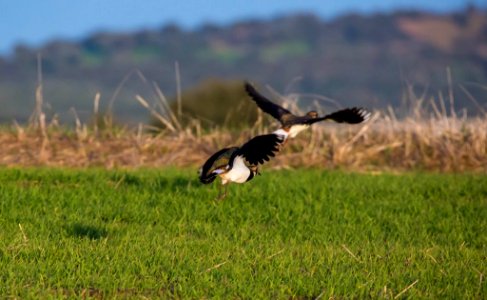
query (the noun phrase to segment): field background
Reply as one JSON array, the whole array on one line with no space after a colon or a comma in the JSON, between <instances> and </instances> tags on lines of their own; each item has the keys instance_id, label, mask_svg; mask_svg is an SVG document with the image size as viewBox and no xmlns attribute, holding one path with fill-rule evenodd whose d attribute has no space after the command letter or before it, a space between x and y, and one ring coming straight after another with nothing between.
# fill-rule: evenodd
<instances>
[{"instance_id":1,"label":"field background","mask_svg":"<svg viewBox=\"0 0 487 300\"><path fill-rule=\"evenodd\" d=\"M218 190L199 185L193 170L172 169L128 171L37 169L5 169L0 171L0 228L0 294L9 298L81 297L96 298L152 297L203 298L207 297L325 299L332 298L457 298L484 299L487 291L484 275L486 268L487 177L479 175L451 175L408 173L401 175L378 175L312 170L266 172L249 184L231 187L229 197L222 202L213 201Z\"/></svg>"},{"instance_id":2,"label":"field background","mask_svg":"<svg viewBox=\"0 0 487 300\"><path fill-rule=\"evenodd\" d=\"M454 111L454 96L425 99L410 92L408 113L399 116L397 109L373 110L372 120L356 126L329 123L316 125L286 145L276 158L261 168L263 174L245 185L231 185L229 196L222 202L215 201L218 185L203 186L197 179L197 168L218 148L241 144L251 137L274 130L276 125L255 108L256 121L250 126L207 126L198 118L185 119L183 102L169 103L162 94L154 98L154 105L140 95L135 98L152 116L153 122L133 127L117 125L108 114L98 112L99 96L94 99L91 120L84 122L74 114L74 126L65 126L46 115L42 80L36 91L36 106L29 123L5 126L0 129L0 229L0 295L9 298L276 298L308 299L365 298L454 298L486 298L487 240L487 115L481 111L475 118ZM299 106L291 95L284 98L291 109L300 112Z\"/></svg>"}]
</instances>

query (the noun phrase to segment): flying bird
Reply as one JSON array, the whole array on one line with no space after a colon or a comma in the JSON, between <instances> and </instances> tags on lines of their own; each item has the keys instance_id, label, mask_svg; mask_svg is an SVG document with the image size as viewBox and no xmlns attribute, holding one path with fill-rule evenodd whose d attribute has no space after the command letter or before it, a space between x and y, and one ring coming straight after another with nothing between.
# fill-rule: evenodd
<instances>
[{"instance_id":1,"label":"flying bird","mask_svg":"<svg viewBox=\"0 0 487 300\"><path fill-rule=\"evenodd\" d=\"M262 110L276 119L281 123L281 128L292 138L315 123L326 120L331 120L339 123L358 124L370 118L371 114L369 111L364 108L353 107L340 110L324 116L320 117L316 111L310 111L303 116L298 116L292 113L288 110L273 102L258 92L253 85L248 82L245 82L245 90L250 97L258 106Z\"/></svg>"},{"instance_id":2,"label":"flying bird","mask_svg":"<svg viewBox=\"0 0 487 300\"><path fill-rule=\"evenodd\" d=\"M280 145L287 139L288 135L284 130L278 130L270 134L260 135L253 138L248 141L240 147L231 147L222 149L213 154L203 165L199 171L199 180L205 184L210 184L219 176L222 181L222 185L226 187L223 195L221 192L221 186L217 199L223 199L227 193L227 184L231 182L238 183L244 183L254 178L259 173L258 166L269 160L280 150Z\"/></svg>"}]
</instances>

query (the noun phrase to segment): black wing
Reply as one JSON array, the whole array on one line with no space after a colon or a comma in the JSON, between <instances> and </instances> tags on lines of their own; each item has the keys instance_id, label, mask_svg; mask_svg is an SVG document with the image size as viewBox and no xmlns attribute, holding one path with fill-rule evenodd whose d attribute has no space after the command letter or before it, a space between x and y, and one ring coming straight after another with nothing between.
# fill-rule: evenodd
<instances>
[{"instance_id":1,"label":"black wing","mask_svg":"<svg viewBox=\"0 0 487 300\"><path fill-rule=\"evenodd\" d=\"M284 108L272 102L268 99L262 95L255 89L253 85L248 82L245 82L245 89L247 93L251 98L258 106L258 107L278 120L281 121L281 117L286 114L291 114L291 112Z\"/></svg>"},{"instance_id":2,"label":"black wing","mask_svg":"<svg viewBox=\"0 0 487 300\"><path fill-rule=\"evenodd\" d=\"M207 184L213 182L216 178L218 174L213 172L219 168L224 167L230 163L230 159L233 154L239 148L235 147L231 147L229 148L225 148L218 151L211 156L203 165L200 170L199 178L201 182Z\"/></svg>"},{"instance_id":3,"label":"black wing","mask_svg":"<svg viewBox=\"0 0 487 300\"><path fill-rule=\"evenodd\" d=\"M269 161L271 157L275 157L275 152L279 151L279 145L283 142L285 138L281 135L271 134L267 134L254 137L245 143L234 155L242 155L251 165L255 165L262 164L266 161Z\"/></svg>"},{"instance_id":4,"label":"black wing","mask_svg":"<svg viewBox=\"0 0 487 300\"><path fill-rule=\"evenodd\" d=\"M332 120L338 123L342 123L357 124L362 122L370 118L371 114L367 109L354 107L352 108L348 108L334 112L325 116L309 120L308 124L312 124L320 121L327 120Z\"/></svg>"}]
</instances>

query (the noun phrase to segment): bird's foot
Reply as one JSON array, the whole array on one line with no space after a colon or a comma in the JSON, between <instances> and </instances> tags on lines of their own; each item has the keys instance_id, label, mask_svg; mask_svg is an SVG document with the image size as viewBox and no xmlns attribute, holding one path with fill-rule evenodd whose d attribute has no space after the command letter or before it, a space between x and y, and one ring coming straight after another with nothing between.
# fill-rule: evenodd
<instances>
[{"instance_id":1,"label":"bird's foot","mask_svg":"<svg viewBox=\"0 0 487 300\"><path fill-rule=\"evenodd\" d=\"M224 195L218 195L215 199L215 201L223 201L226 196L227 195L222 194Z\"/></svg>"},{"instance_id":2,"label":"bird's foot","mask_svg":"<svg viewBox=\"0 0 487 300\"><path fill-rule=\"evenodd\" d=\"M222 201L226 198L227 194L226 190L223 194L219 194L216 198L215 200L218 201Z\"/></svg>"}]
</instances>

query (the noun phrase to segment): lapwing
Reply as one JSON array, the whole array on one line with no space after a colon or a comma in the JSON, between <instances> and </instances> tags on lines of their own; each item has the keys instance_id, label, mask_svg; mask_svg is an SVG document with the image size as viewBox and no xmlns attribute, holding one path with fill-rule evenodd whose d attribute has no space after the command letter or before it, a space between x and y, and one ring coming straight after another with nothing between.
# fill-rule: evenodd
<instances>
[{"instance_id":1,"label":"lapwing","mask_svg":"<svg viewBox=\"0 0 487 300\"><path fill-rule=\"evenodd\" d=\"M239 147L231 147L222 149L213 154L204 164L199 171L199 179L202 183L207 184L212 183L217 177L221 178L223 187L225 185L225 190L223 194L221 192L221 185L217 199L223 199L227 193L227 184L231 182L238 183L244 183L251 180L259 173L258 166L269 160L280 150L280 145L287 139L288 135L284 130L278 130L270 134L261 135L254 137Z\"/></svg>"},{"instance_id":2,"label":"lapwing","mask_svg":"<svg viewBox=\"0 0 487 300\"><path fill-rule=\"evenodd\" d=\"M258 92L253 85L248 82L245 82L245 90L250 97L258 106L262 110L276 119L281 123L281 128L288 134L290 138L294 138L297 134L311 126L314 123L326 120L331 120L338 123L358 124L370 118L371 114L369 111L364 108L355 107L343 109L324 116L320 117L316 111L310 111L303 116L299 116L295 115L288 110L273 102Z\"/></svg>"}]
</instances>

